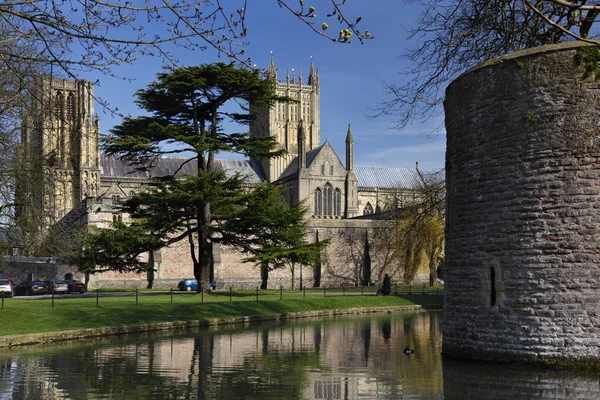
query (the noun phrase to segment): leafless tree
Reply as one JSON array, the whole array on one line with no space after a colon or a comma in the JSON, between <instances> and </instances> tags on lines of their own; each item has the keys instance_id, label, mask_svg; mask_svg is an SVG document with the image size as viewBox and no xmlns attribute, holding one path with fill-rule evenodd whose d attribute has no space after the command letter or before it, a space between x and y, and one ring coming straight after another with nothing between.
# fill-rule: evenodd
<instances>
[{"instance_id":1,"label":"leafless tree","mask_svg":"<svg viewBox=\"0 0 600 400\"><path fill-rule=\"evenodd\" d=\"M378 106L373 116L392 115L396 117L395 128L402 129L415 122L423 122L441 114L445 88L453 80L465 71L483 61L526 48L572 40L579 40L595 43L592 27L600 13L600 6L597 1L541 0L456 0L448 1L426 0L404 0L407 2L421 4L424 10L414 27L409 30L409 40L416 44L414 48L403 54L403 58L410 61L410 67L400 73L406 81L402 83L386 82L383 87L387 98Z\"/></svg>"},{"instance_id":2,"label":"leafless tree","mask_svg":"<svg viewBox=\"0 0 600 400\"><path fill-rule=\"evenodd\" d=\"M365 249L365 231L358 229L350 229L344 231L340 236L340 242L330 245L325 252L325 260L342 260L334 265L327 261L327 273L339 280L348 282L354 286L359 286L362 279L362 270L364 263ZM379 221L376 228L370 230L367 234L370 246L370 255L372 263L371 278L375 283L382 282L383 276L387 272L392 278L402 276L403 268L403 255L400 251L397 241L394 219Z\"/></svg>"},{"instance_id":3,"label":"leafless tree","mask_svg":"<svg viewBox=\"0 0 600 400\"><path fill-rule=\"evenodd\" d=\"M247 34L250 27L246 25L247 0L178 0L171 1L161 0L132 1L115 0L5 0L0 5L0 23L8 28L1 39L3 43L25 41L36 44L37 52L24 54L6 49L0 52L0 60L8 63L11 59L31 61L51 65L74 78L79 71L94 70L113 75L115 66L132 62L140 57L156 55L162 57L168 64L178 65L172 49L202 50L213 48L226 57L249 64L245 49ZM348 43L354 35L360 41L372 37L368 31L362 32L358 30L359 17L351 21L344 15L341 8L346 1L330 0L330 6L322 6L324 12L329 11L326 17L317 20L315 6L305 7L302 1L272 0L272 4L290 12L316 32L337 42ZM336 19L343 28L338 36L327 35L327 20Z\"/></svg>"}]
</instances>

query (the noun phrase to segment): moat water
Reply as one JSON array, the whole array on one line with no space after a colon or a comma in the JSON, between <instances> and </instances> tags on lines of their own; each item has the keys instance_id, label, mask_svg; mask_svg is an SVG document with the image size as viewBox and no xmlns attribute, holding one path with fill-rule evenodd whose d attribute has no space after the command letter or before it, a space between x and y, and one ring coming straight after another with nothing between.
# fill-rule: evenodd
<instances>
[{"instance_id":1,"label":"moat water","mask_svg":"<svg viewBox=\"0 0 600 400\"><path fill-rule=\"evenodd\" d=\"M99 340L0 350L0 399L235 399L511 399L600 399L600 380L596 373L519 368L441 360L441 313L395 313L362 317L344 317L205 329L192 332L107 338ZM405 354L407 349L415 350L412 354Z\"/></svg>"}]
</instances>

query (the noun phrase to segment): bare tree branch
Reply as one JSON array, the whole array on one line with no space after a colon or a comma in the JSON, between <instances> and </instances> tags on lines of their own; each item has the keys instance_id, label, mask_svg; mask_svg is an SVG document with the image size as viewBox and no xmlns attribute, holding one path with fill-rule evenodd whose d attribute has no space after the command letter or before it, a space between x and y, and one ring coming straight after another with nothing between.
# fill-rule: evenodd
<instances>
[{"instance_id":1,"label":"bare tree branch","mask_svg":"<svg viewBox=\"0 0 600 400\"><path fill-rule=\"evenodd\" d=\"M406 83L384 82L383 87L386 97L373 111L372 117L391 115L396 118L393 128L401 130L414 122L425 122L434 116L441 114L445 90L448 84L465 71L483 61L526 48L572 40L579 40L596 44L600 42L589 36L593 25L600 14L600 6L597 2L557 0L452 0L448 1L424 0L404 0L409 3L417 3L423 6L424 12L410 31L409 39L415 43L415 48L404 53L402 57L411 63L410 67L400 72Z\"/></svg>"}]
</instances>

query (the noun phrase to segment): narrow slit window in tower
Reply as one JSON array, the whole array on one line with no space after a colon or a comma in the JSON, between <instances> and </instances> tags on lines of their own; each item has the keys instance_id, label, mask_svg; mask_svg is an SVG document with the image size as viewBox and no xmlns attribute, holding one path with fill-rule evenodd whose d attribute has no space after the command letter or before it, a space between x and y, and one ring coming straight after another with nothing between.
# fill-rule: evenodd
<instances>
[{"instance_id":1,"label":"narrow slit window in tower","mask_svg":"<svg viewBox=\"0 0 600 400\"><path fill-rule=\"evenodd\" d=\"M491 306L495 306L496 302L496 276L495 269L491 266L490 273L490 298L491 296L490 302Z\"/></svg>"}]
</instances>

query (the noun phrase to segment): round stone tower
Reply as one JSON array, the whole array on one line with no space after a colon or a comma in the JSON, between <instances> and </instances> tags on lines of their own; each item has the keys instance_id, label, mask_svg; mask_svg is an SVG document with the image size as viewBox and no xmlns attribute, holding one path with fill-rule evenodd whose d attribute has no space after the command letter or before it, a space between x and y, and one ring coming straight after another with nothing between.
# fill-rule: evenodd
<instances>
[{"instance_id":1,"label":"round stone tower","mask_svg":"<svg viewBox=\"0 0 600 400\"><path fill-rule=\"evenodd\" d=\"M600 48L577 43L541 47L519 52L479 65L456 79L447 89L445 105L447 140L446 174L448 191L446 232L445 307L443 326L443 353L450 356L485 360L600 365L600 67Z\"/></svg>"}]
</instances>

